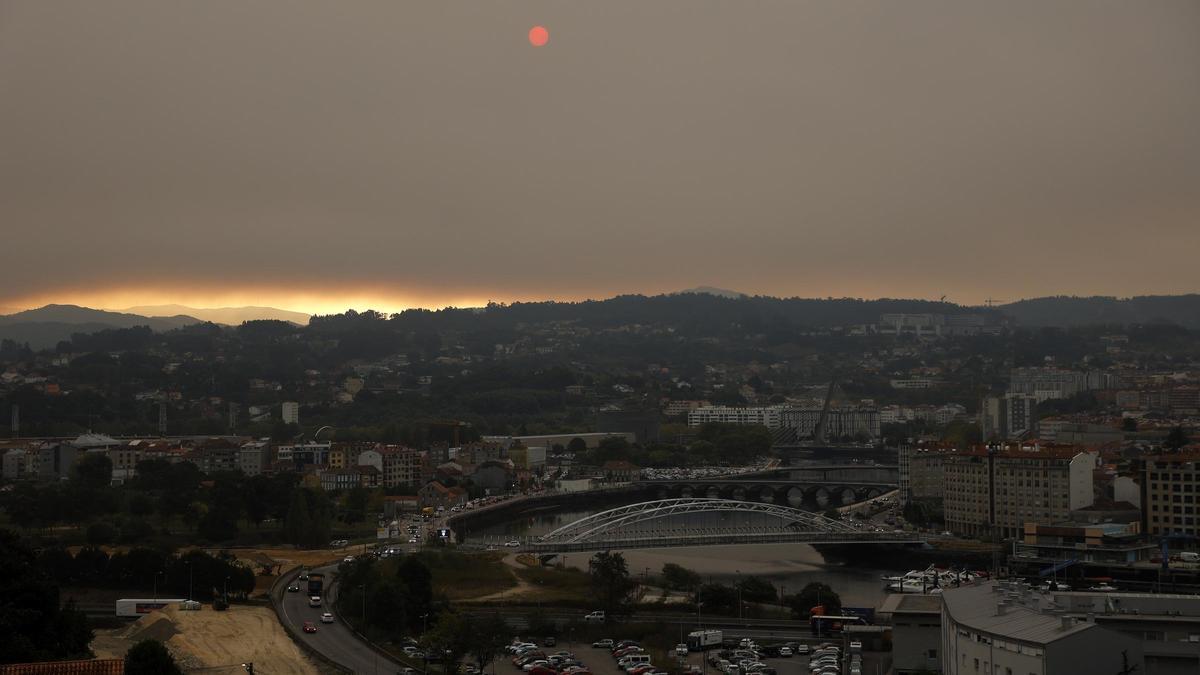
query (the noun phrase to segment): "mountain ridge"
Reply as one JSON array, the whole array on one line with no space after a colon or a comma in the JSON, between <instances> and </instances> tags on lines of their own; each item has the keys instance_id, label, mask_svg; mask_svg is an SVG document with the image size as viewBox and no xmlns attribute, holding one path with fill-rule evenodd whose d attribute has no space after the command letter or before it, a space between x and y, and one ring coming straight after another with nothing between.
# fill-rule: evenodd
<instances>
[{"instance_id":1,"label":"mountain ridge","mask_svg":"<svg viewBox=\"0 0 1200 675\"><path fill-rule=\"evenodd\" d=\"M198 308L176 304L166 304L129 307L118 311L150 317L182 315L192 316L204 321L236 326L246 321L259 320L281 320L303 325L307 324L311 315L304 313L264 306L223 307L215 308Z\"/></svg>"}]
</instances>

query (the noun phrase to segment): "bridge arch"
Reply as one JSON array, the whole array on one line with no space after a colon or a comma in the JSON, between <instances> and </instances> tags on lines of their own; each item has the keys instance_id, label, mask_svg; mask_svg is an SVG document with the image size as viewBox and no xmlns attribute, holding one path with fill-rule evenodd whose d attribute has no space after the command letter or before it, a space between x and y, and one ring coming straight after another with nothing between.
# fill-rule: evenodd
<instances>
[{"instance_id":1,"label":"bridge arch","mask_svg":"<svg viewBox=\"0 0 1200 675\"><path fill-rule=\"evenodd\" d=\"M563 526L541 537L539 541L543 543L573 544L600 541L607 535L636 524L681 514L731 512L761 514L781 520L781 527L796 532L831 533L857 533L856 529L842 522L826 518L822 515L789 507L768 503L714 498L681 498L646 502L615 508L583 518Z\"/></svg>"}]
</instances>

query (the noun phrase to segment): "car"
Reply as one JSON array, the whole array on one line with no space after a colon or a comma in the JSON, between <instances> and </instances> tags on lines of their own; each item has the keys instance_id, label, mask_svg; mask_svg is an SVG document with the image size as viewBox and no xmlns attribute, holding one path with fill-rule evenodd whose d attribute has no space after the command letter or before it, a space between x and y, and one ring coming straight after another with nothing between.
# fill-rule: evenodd
<instances>
[{"instance_id":1,"label":"car","mask_svg":"<svg viewBox=\"0 0 1200 675\"><path fill-rule=\"evenodd\" d=\"M680 643L675 646L674 651L676 656L680 658L686 658L689 652L688 647L686 643Z\"/></svg>"},{"instance_id":2,"label":"car","mask_svg":"<svg viewBox=\"0 0 1200 675\"><path fill-rule=\"evenodd\" d=\"M551 667L541 666L535 666L528 670L529 675L558 675L558 671Z\"/></svg>"},{"instance_id":3,"label":"car","mask_svg":"<svg viewBox=\"0 0 1200 675\"><path fill-rule=\"evenodd\" d=\"M629 646L618 649L613 652L613 658L619 660L628 655L641 653L644 651L640 646L634 645Z\"/></svg>"},{"instance_id":4,"label":"car","mask_svg":"<svg viewBox=\"0 0 1200 675\"><path fill-rule=\"evenodd\" d=\"M298 578L301 581L306 581L309 579L309 575L307 571L305 571L300 574Z\"/></svg>"},{"instance_id":5,"label":"car","mask_svg":"<svg viewBox=\"0 0 1200 675\"><path fill-rule=\"evenodd\" d=\"M543 646L548 647L552 647L556 645L556 638L553 636L547 636L543 642Z\"/></svg>"},{"instance_id":6,"label":"car","mask_svg":"<svg viewBox=\"0 0 1200 675\"><path fill-rule=\"evenodd\" d=\"M333 614L329 612L326 612L321 615L321 622L328 624L334 623L335 620Z\"/></svg>"},{"instance_id":7,"label":"car","mask_svg":"<svg viewBox=\"0 0 1200 675\"><path fill-rule=\"evenodd\" d=\"M852 652L861 652L863 648L862 641L851 641L849 644L849 650Z\"/></svg>"},{"instance_id":8,"label":"car","mask_svg":"<svg viewBox=\"0 0 1200 675\"><path fill-rule=\"evenodd\" d=\"M786 646L779 647L779 657L786 658L793 656L793 651L790 647Z\"/></svg>"},{"instance_id":9,"label":"car","mask_svg":"<svg viewBox=\"0 0 1200 675\"><path fill-rule=\"evenodd\" d=\"M521 666L525 672L530 672L536 667L544 667L549 668L550 666L549 661L545 659L535 659Z\"/></svg>"},{"instance_id":10,"label":"car","mask_svg":"<svg viewBox=\"0 0 1200 675\"><path fill-rule=\"evenodd\" d=\"M320 607L322 604L322 600L321 596L314 595L309 597L309 607Z\"/></svg>"},{"instance_id":11,"label":"car","mask_svg":"<svg viewBox=\"0 0 1200 675\"><path fill-rule=\"evenodd\" d=\"M506 542L503 546L513 548L520 547L521 543L517 540L510 540Z\"/></svg>"},{"instance_id":12,"label":"car","mask_svg":"<svg viewBox=\"0 0 1200 675\"><path fill-rule=\"evenodd\" d=\"M287 586L287 591L292 593L296 593L300 591L300 586L294 583Z\"/></svg>"},{"instance_id":13,"label":"car","mask_svg":"<svg viewBox=\"0 0 1200 675\"><path fill-rule=\"evenodd\" d=\"M647 663L632 665L626 670L627 675L645 675L656 670L656 668L653 664Z\"/></svg>"},{"instance_id":14,"label":"car","mask_svg":"<svg viewBox=\"0 0 1200 675\"><path fill-rule=\"evenodd\" d=\"M303 624L303 632L308 633L313 633L317 632L317 626L310 621L305 621Z\"/></svg>"},{"instance_id":15,"label":"car","mask_svg":"<svg viewBox=\"0 0 1200 675\"><path fill-rule=\"evenodd\" d=\"M404 675L417 675L417 670L411 667L403 667L400 672Z\"/></svg>"},{"instance_id":16,"label":"car","mask_svg":"<svg viewBox=\"0 0 1200 675\"><path fill-rule=\"evenodd\" d=\"M343 558L343 562L346 563L353 563L354 561L354 557L352 556L347 556Z\"/></svg>"},{"instance_id":17,"label":"car","mask_svg":"<svg viewBox=\"0 0 1200 675\"><path fill-rule=\"evenodd\" d=\"M588 614L584 617L584 621L588 623L604 623L606 620L606 615L604 611L597 610Z\"/></svg>"},{"instance_id":18,"label":"car","mask_svg":"<svg viewBox=\"0 0 1200 675\"><path fill-rule=\"evenodd\" d=\"M592 643L592 648L612 649L614 645L613 640L609 638L605 638Z\"/></svg>"}]
</instances>

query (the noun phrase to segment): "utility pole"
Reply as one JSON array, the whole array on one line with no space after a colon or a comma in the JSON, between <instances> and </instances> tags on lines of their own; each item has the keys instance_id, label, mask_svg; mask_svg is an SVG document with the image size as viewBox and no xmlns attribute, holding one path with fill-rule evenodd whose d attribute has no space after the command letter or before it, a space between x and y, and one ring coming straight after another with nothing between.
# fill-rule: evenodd
<instances>
[{"instance_id":1,"label":"utility pole","mask_svg":"<svg viewBox=\"0 0 1200 675\"><path fill-rule=\"evenodd\" d=\"M11 433L13 438L18 438L20 433L19 429L20 425L19 405L15 404L11 406Z\"/></svg>"}]
</instances>

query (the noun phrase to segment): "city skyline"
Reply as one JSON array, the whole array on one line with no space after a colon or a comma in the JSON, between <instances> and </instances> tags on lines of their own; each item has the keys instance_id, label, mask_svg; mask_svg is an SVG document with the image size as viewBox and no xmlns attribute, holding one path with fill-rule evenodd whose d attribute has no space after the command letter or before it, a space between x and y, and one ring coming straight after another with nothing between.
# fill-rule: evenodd
<instances>
[{"instance_id":1,"label":"city skyline","mask_svg":"<svg viewBox=\"0 0 1200 675\"><path fill-rule=\"evenodd\" d=\"M23 309L58 302L110 309L172 303L202 307L264 305L312 313L540 300L568 300L672 292L702 284L773 296L941 298L968 305L1060 294L1122 296L1195 292L1200 278L1190 256L1200 245L1200 76L1200 6L1190 2L1111 2L966 5L942 2L761 5L664 2L367 5L348 13L315 3L261 4L237 9L125 0L101 6L8 2L0 10L0 220L6 224L0 256L0 308ZM543 26L555 37L540 48L529 44L530 27Z\"/></svg>"}]
</instances>

